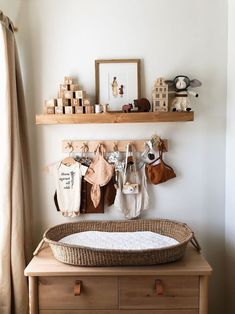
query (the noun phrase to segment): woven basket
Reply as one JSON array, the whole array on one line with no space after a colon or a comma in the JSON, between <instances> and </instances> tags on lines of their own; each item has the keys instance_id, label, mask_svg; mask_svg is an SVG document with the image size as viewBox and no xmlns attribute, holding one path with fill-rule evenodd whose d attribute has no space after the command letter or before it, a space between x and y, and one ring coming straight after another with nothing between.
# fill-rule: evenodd
<instances>
[{"instance_id":1,"label":"woven basket","mask_svg":"<svg viewBox=\"0 0 235 314\"><path fill-rule=\"evenodd\" d=\"M36 255L44 242L49 243L55 258L64 263L80 266L107 266L130 265L153 265L171 262L178 260L183 257L187 245L189 241L200 251L200 247L191 229L185 224L169 220L159 219L157 220L143 220L121 221L83 221L71 223L67 223L55 226L47 230L44 234L43 239L34 253ZM127 250L114 250L100 249L62 243L58 241L64 237L72 234L86 231L124 232L146 231L150 231L174 238L180 243L176 245L159 249L151 249L131 251Z\"/></svg>"}]
</instances>

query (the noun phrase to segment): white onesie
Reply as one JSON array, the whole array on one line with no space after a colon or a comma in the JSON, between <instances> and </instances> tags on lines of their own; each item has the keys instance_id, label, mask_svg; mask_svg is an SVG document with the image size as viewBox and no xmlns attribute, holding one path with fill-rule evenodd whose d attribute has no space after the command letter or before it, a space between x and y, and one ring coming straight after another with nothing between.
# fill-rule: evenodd
<instances>
[{"instance_id":1,"label":"white onesie","mask_svg":"<svg viewBox=\"0 0 235 314\"><path fill-rule=\"evenodd\" d=\"M57 199L60 210L63 216L74 217L80 214L81 189L81 182L82 176L86 174L87 167L82 165L78 162L75 163L69 166L67 166L60 162L54 166L53 173L55 180L55 187L57 194Z\"/></svg>"}]
</instances>

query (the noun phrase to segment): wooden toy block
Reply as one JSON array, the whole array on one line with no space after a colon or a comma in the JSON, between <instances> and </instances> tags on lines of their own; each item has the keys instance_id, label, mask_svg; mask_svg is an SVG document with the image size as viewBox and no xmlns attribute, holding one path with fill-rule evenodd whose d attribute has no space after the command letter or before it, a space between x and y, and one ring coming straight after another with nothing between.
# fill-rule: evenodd
<instances>
[{"instance_id":1,"label":"wooden toy block","mask_svg":"<svg viewBox=\"0 0 235 314\"><path fill-rule=\"evenodd\" d=\"M71 84L70 86L70 90L76 92L74 91L79 91L79 85L77 84Z\"/></svg>"},{"instance_id":2,"label":"wooden toy block","mask_svg":"<svg viewBox=\"0 0 235 314\"><path fill-rule=\"evenodd\" d=\"M65 76L64 79L64 84L73 84L73 79L71 77Z\"/></svg>"},{"instance_id":3,"label":"wooden toy block","mask_svg":"<svg viewBox=\"0 0 235 314\"><path fill-rule=\"evenodd\" d=\"M71 104L71 99L64 98L60 98L58 99L63 99L59 101L61 105L62 102L62 106L70 106Z\"/></svg>"},{"instance_id":4,"label":"wooden toy block","mask_svg":"<svg viewBox=\"0 0 235 314\"><path fill-rule=\"evenodd\" d=\"M74 110L73 111L74 107L72 106L66 106L64 107L65 111L65 114L73 114Z\"/></svg>"},{"instance_id":5,"label":"wooden toy block","mask_svg":"<svg viewBox=\"0 0 235 314\"><path fill-rule=\"evenodd\" d=\"M79 99L74 98L72 99L71 100L71 105L74 106L79 106L80 104Z\"/></svg>"},{"instance_id":6,"label":"wooden toy block","mask_svg":"<svg viewBox=\"0 0 235 314\"><path fill-rule=\"evenodd\" d=\"M46 109L46 114L55 114L55 107L49 106L47 106Z\"/></svg>"},{"instance_id":7,"label":"wooden toy block","mask_svg":"<svg viewBox=\"0 0 235 314\"><path fill-rule=\"evenodd\" d=\"M64 91L64 98L68 99L72 99L74 95L74 92L72 91Z\"/></svg>"},{"instance_id":8,"label":"wooden toy block","mask_svg":"<svg viewBox=\"0 0 235 314\"><path fill-rule=\"evenodd\" d=\"M82 106L74 106L74 113L77 114L83 114L84 112L84 107Z\"/></svg>"},{"instance_id":9,"label":"wooden toy block","mask_svg":"<svg viewBox=\"0 0 235 314\"><path fill-rule=\"evenodd\" d=\"M64 99L62 98L57 98L57 106L62 107L64 104Z\"/></svg>"},{"instance_id":10,"label":"wooden toy block","mask_svg":"<svg viewBox=\"0 0 235 314\"><path fill-rule=\"evenodd\" d=\"M92 104L91 103L90 100L86 98L86 99L83 100L83 104L84 106L88 106Z\"/></svg>"},{"instance_id":11,"label":"wooden toy block","mask_svg":"<svg viewBox=\"0 0 235 314\"><path fill-rule=\"evenodd\" d=\"M85 93L86 95L85 91L79 90L80 91L75 91L75 98L80 99L84 99L85 97Z\"/></svg>"},{"instance_id":12,"label":"wooden toy block","mask_svg":"<svg viewBox=\"0 0 235 314\"><path fill-rule=\"evenodd\" d=\"M53 107L57 105L57 99L51 99L49 100L45 100L45 105L48 107Z\"/></svg>"},{"instance_id":13,"label":"wooden toy block","mask_svg":"<svg viewBox=\"0 0 235 314\"><path fill-rule=\"evenodd\" d=\"M70 85L68 84L60 84L60 91L63 92L61 91L66 91L70 90Z\"/></svg>"},{"instance_id":14,"label":"wooden toy block","mask_svg":"<svg viewBox=\"0 0 235 314\"><path fill-rule=\"evenodd\" d=\"M85 108L85 113L88 114L94 113L94 106L92 105L88 105L84 106Z\"/></svg>"},{"instance_id":15,"label":"wooden toy block","mask_svg":"<svg viewBox=\"0 0 235 314\"><path fill-rule=\"evenodd\" d=\"M63 114L64 112L64 107L62 106L55 106L55 114Z\"/></svg>"}]
</instances>

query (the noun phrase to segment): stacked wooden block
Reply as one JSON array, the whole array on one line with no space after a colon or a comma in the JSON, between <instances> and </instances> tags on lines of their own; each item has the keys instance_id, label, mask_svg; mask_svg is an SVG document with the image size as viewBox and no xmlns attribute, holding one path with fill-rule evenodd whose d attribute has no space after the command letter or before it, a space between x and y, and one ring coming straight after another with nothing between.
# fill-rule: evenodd
<instances>
[{"instance_id":1,"label":"stacked wooden block","mask_svg":"<svg viewBox=\"0 0 235 314\"><path fill-rule=\"evenodd\" d=\"M168 110L168 86L163 78L158 78L155 82L152 91L153 109L154 112L159 111L163 112L167 112Z\"/></svg>"},{"instance_id":2,"label":"stacked wooden block","mask_svg":"<svg viewBox=\"0 0 235 314\"><path fill-rule=\"evenodd\" d=\"M45 101L44 110L44 114L73 114L94 113L94 106L91 105L89 99L86 98L86 92L80 89L78 84L74 83L72 78L66 76L64 79L64 83L60 85L60 88L58 94L58 98L55 98Z\"/></svg>"}]
</instances>

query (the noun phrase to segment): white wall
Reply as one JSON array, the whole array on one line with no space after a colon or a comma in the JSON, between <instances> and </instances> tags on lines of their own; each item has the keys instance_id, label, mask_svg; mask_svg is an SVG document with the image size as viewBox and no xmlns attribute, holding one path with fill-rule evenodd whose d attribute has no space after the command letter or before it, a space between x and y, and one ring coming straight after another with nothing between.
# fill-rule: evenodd
<instances>
[{"instance_id":1,"label":"white wall","mask_svg":"<svg viewBox=\"0 0 235 314\"><path fill-rule=\"evenodd\" d=\"M52 178L42 171L43 167L61 158L61 140L66 139L106 139L147 138L156 133L169 140L169 151L167 159L176 171L178 178L156 187L150 187L151 205L149 210L143 217L163 217L180 220L189 224L195 232L203 248L203 252L210 262L214 269L210 287L210 314L223 314L224 259L225 147L226 70L227 54L227 13L226 0L197 1L181 0L177 1L165 0L126 1L102 0L23 1L17 15L17 22L20 30L17 34L23 67L26 95L29 108L33 173L34 207L34 230L35 244L41 237L44 230L50 226L67 220L59 215L54 208ZM41 113L44 99L55 96L59 85L65 75L75 76L94 100L94 60L104 58L141 58L142 96L149 97L154 79L159 76L171 78L178 74L185 74L201 80L203 84L199 91L200 95L198 100L194 99L195 121L186 123L151 123L147 124L40 126L34 126L34 112ZM104 215L90 215L79 219L123 219L123 215L111 206Z\"/></svg>"},{"instance_id":2,"label":"white wall","mask_svg":"<svg viewBox=\"0 0 235 314\"><path fill-rule=\"evenodd\" d=\"M227 313L230 314L235 313L235 301L234 297L235 289L235 274L234 270L235 260L235 201L234 184L235 162L234 164L235 156L235 108L234 104L235 100L235 92L234 88L235 80L235 23L234 17L235 7L234 1L230 0L228 2L228 77L227 100L227 135L226 168L226 210L225 214L226 236L226 271L227 289L225 289L231 293L226 294Z\"/></svg>"}]
</instances>

